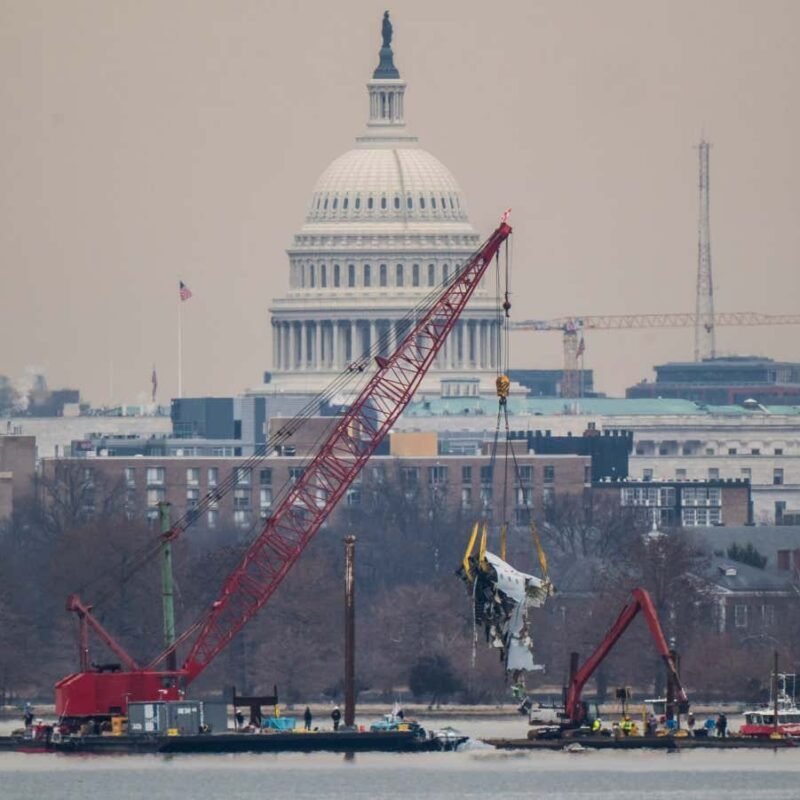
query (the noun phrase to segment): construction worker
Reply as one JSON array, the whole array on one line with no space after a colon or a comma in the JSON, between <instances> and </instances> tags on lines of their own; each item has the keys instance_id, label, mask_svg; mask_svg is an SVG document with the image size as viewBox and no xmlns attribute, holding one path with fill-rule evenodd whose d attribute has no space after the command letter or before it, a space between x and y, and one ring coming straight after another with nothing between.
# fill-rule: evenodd
<instances>
[{"instance_id":1,"label":"construction worker","mask_svg":"<svg viewBox=\"0 0 800 800\"><path fill-rule=\"evenodd\" d=\"M331 713L331 716L334 728L334 731L338 731L339 726L341 718L341 713L339 707L336 705Z\"/></svg>"},{"instance_id":2,"label":"construction worker","mask_svg":"<svg viewBox=\"0 0 800 800\"><path fill-rule=\"evenodd\" d=\"M624 736L631 736L633 724L629 717L625 715L621 724L621 728Z\"/></svg>"},{"instance_id":3,"label":"construction worker","mask_svg":"<svg viewBox=\"0 0 800 800\"><path fill-rule=\"evenodd\" d=\"M600 733L602 726L602 721L598 718L596 718L592 721L591 728L592 733L596 734Z\"/></svg>"}]
</instances>

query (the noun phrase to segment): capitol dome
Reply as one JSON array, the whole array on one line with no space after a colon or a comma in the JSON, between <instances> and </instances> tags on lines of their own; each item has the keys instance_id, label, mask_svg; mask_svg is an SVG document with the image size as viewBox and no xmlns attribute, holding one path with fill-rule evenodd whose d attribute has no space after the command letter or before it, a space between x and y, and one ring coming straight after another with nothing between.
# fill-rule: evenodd
<instances>
[{"instance_id":1,"label":"capitol dome","mask_svg":"<svg viewBox=\"0 0 800 800\"><path fill-rule=\"evenodd\" d=\"M405 84L395 66L391 47L392 27L385 16L379 64L367 85L369 113L365 131L357 137L353 148L334 160L321 174L312 191L303 224L289 247L289 292L272 304L273 368L269 379L271 390L282 392L317 392L378 340L391 350L404 333L405 315L436 287L447 281L480 245L480 238L469 221L464 195L452 173L407 131L405 119ZM461 395L493 390L500 338L496 298L481 284L447 340L422 384L423 391L440 392L447 377L447 391Z\"/></svg>"},{"instance_id":2,"label":"capitol dome","mask_svg":"<svg viewBox=\"0 0 800 800\"><path fill-rule=\"evenodd\" d=\"M354 222L400 222L468 223L466 206L460 189L451 172L437 159L426 151L403 142L391 142L399 147L360 147L347 152L335 160L322 174L314 188L306 217L306 224Z\"/></svg>"}]
</instances>

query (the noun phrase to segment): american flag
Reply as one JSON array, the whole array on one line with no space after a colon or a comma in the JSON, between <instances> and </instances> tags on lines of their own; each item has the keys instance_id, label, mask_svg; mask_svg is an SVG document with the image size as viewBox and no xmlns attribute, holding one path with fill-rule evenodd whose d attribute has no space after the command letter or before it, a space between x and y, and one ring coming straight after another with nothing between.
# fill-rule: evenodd
<instances>
[{"instance_id":1,"label":"american flag","mask_svg":"<svg viewBox=\"0 0 800 800\"><path fill-rule=\"evenodd\" d=\"M187 285L183 281L179 281L179 293L181 301L186 301L193 296L191 291Z\"/></svg>"}]
</instances>

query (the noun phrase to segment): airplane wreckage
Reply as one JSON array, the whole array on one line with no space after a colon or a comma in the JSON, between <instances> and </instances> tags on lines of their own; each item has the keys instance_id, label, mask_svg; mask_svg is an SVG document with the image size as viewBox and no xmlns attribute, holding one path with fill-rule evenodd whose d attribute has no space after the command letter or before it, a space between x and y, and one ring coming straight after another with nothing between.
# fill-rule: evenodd
<instances>
[{"instance_id":1,"label":"airplane wreckage","mask_svg":"<svg viewBox=\"0 0 800 800\"><path fill-rule=\"evenodd\" d=\"M458 575L465 583L472 598L475 627L483 626L486 640L492 647L500 649L502 663L515 682L520 681L522 672L543 670L543 666L534 663L533 642L528 630L528 612L530 608L541 607L555 591L548 577L547 562L536 528L531 528L542 572L542 578L516 570L506 560L506 525L501 530L500 556L487 550L488 524L479 522L474 525Z\"/></svg>"}]
</instances>

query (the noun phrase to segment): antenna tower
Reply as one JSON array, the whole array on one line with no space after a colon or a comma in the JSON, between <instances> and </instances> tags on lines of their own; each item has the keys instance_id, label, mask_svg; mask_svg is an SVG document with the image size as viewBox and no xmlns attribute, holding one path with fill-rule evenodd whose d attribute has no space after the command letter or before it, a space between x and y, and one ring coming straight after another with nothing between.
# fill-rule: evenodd
<instances>
[{"instance_id":1,"label":"antenna tower","mask_svg":"<svg viewBox=\"0 0 800 800\"><path fill-rule=\"evenodd\" d=\"M698 235L698 263L697 274L695 340L694 360L699 361L715 357L715 342L713 288L711 262L709 199L710 190L709 183L709 158L710 144L702 139L698 147L699 155L699 212Z\"/></svg>"}]
</instances>

